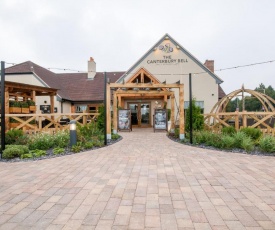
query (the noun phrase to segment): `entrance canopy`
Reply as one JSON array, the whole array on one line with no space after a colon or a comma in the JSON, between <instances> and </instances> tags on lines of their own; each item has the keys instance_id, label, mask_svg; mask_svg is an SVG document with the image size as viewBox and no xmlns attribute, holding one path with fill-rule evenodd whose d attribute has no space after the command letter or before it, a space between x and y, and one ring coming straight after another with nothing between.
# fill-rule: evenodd
<instances>
[{"instance_id":1,"label":"entrance canopy","mask_svg":"<svg viewBox=\"0 0 275 230\"><path fill-rule=\"evenodd\" d=\"M168 96L171 100L171 129L174 129L174 110L175 112L174 102L175 100L174 91L170 91L170 89L177 88L179 89L180 107L179 105L180 123L180 138L184 140L184 91L183 84L176 83L172 84L166 84L166 82L161 83L152 75L147 71L142 68L126 83L113 83L107 84L106 96L107 110L107 138L111 140L111 111L110 113L111 90L113 90L113 132L116 133L117 131L117 107L123 107L123 105L125 98L133 98L137 99L139 98L146 99L159 98L163 98L166 103Z\"/></svg>"}]
</instances>

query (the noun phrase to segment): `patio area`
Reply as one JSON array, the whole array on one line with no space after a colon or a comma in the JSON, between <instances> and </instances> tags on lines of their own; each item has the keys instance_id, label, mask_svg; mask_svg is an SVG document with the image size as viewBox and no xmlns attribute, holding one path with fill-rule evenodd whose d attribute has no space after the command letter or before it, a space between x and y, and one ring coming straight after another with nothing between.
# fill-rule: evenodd
<instances>
[{"instance_id":1,"label":"patio area","mask_svg":"<svg viewBox=\"0 0 275 230\"><path fill-rule=\"evenodd\" d=\"M131 132L119 132L123 137L122 141L106 147L72 155L37 161L10 163L0 163L0 229L105 229L220 229L275 229L275 157L250 155L217 151L192 147L176 143L166 137L166 132L154 132L152 128L147 129L135 129Z\"/></svg>"}]
</instances>

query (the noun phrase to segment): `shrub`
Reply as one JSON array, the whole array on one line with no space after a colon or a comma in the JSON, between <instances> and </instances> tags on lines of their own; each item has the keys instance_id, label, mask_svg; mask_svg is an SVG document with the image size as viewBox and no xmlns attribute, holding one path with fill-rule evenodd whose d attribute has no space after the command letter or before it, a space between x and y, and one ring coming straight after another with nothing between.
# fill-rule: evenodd
<instances>
[{"instance_id":1,"label":"shrub","mask_svg":"<svg viewBox=\"0 0 275 230\"><path fill-rule=\"evenodd\" d=\"M227 127L223 127L221 131L222 131L222 134L229 135L231 136L236 133L236 131L234 127L233 126L229 126Z\"/></svg>"},{"instance_id":2,"label":"shrub","mask_svg":"<svg viewBox=\"0 0 275 230\"><path fill-rule=\"evenodd\" d=\"M30 141L29 144L29 149L33 150L38 149L43 150L47 150L53 147L54 145L54 136L49 134L43 133L45 134L37 134L32 136Z\"/></svg>"},{"instance_id":3,"label":"shrub","mask_svg":"<svg viewBox=\"0 0 275 230\"><path fill-rule=\"evenodd\" d=\"M28 146L16 145L7 145L5 150L3 152L3 158L7 159L11 159L14 158L19 157L23 154L28 153L29 151L27 147Z\"/></svg>"},{"instance_id":4,"label":"shrub","mask_svg":"<svg viewBox=\"0 0 275 230\"><path fill-rule=\"evenodd\" d=\"M58 131L54 136L53 134L54 147L58 147L63 148L68 147L70 139L70 136L68 131L67 130L65 131Z\"/></svg>"},{"instance_id":5,"label":"shrub","mask_svg":"<svg viewBox=\"0 0 275 230\"><path fill-rule=\"evenodd\" d=\"M53 149L53 153L54 155L61 154L65 152L65 149L63 148L58 147Z\"/></svg>"},{"instance_id":6,"label":"shrub","mask_svg":"<svg viewBox=\"0 0 275 230\"><path fill-rule=\"evenodd\" d=\"M82 144L78 142L77 144L72 146L71 148L72 152L77 153L81 151L82 151L83 147L80 145Z\"/></svg>"},{"instance_id":7,"label":"shrub","mask_svg":"<svg viewBox=\"0 0 275 230\"><path fill-rule=\"evenodd\" d=\"M26 136L23 132L22 130L12 129L8 131L7 131L5 135L5 142L8 146L9 145L17 143L17 141L25 136Z\"/></svg>"},{"instance_id":8,"label":"shrub","mask_svg":"<svg viewBox=\"0 0 275 230\"><path fill-rule=\"evenodd\" d=\"M266 152L271 153L275 152L275 138L271 136L266 136L262 137L259 141L259 146L260 150Z\"/></svg>"},{"instance_id":9,"label":"shrub","mask_svg":"<svg viewBox=\"0 0 275 230\"><path fill-rule=\"evenodd\" d=\"M103 104L102 107L101 105L98 109L99 115L97 118L97 120L96 124L98 129L100 130L104 130L105 118L104 114L104 110L105 108Z\"/></svg>"},{"instance_id":10,"label":"shrub","mask_svg":"<svg viewBox=\"0 0 275 230\"><path fill-rule=\"evenodd\" d=\"M88 142L84 143L84 147L83 145L84 149L89 149L93 148L94 145L93 142Z\"/></svg>"},{"instance_id":11,"label":"shrub","mask_svg":"<svg viewBox=\"0 0 275 230\"><path fill-rule=\"evenodd\" d=\"M46 154L46 151L44 150L34 149L36 150L32 150L31 149L30 154L32 154L32 156L37 158L43 156L47 155Z\"/></svg>"},{"instance_id":12,"label":"shrub","mask_svg":"<svg viewBox=\"0 0 275 230\"><path fill-rule=\"evenodd\" d=\"M243 128L239 131L244 133L248 136L253 140L256 141L262 136L262 133L260 129L256 128L246 127L247 128Z\"/></svg>"},{"instance_id":13,"label":"shrub","mask_svg":"<svg viewBox=\"0 0 275 230\"><path fill-rule=\"evenodd\" d=\"M194 132L194 142L198 144L202 144L206 143L209 138L209 136L213 133L209 131L196 131L198 132Z\"/></svg>"},{"instance_id":14,"label":"shrub","mask_svg":"<svg viewBox=\"0 0 275 230\"><path fill-rule=\"evenodd\" d=\"M245 133L243 132L236 132L233 136L235 140L235 147L238 148L242 148L241 144L244 138L245 139L247 137Z\"/></svg>"},{"instance_id":15,"label":"shrub","mask_svg":"<svg viewBox=\"0 0 275 230\"><path fill-rule=\"evenodd\" d=\"M23 101L22 103L21 101L21 107L24 108L29 108L29 106L28 102Z\"/></svg>"},{"instance_id":16,"label":"shrub","mask_svg":"<svg viewBox=\"0 0 275 230\"><path fill-rule=\"evenodd\" d=\"M198 106L196 106L196 100L194 99L192 99L192 129L195 130L203 130L204 124L204 118L202 114L201 113L201 108ZM186 132L189 132L190 130L190 108L189 106L186 112L185 128Z\"/></svg>"},{"instance_id":17,"label":"shrub","mask_svg":"<svg viewBox=\"0 0 275 230\"><path fill-rule=\"evenodd\" d=\"M175 138L179 138L179 134L180 132L179 128L175 128L174 133Z\"/></svg>"},{"instance_id":18,"label":"shrub","mask_svg":"<svg viewBox=\"0 0 275 230\"><path fill-rule=\"evenodd\" d=\"M222 135L221 138L221 148L226 149L232 149L234 148L235 140L233 137L228 134L226 135Z\"/></svg>"},{"instance_id":19,"label":"shrub","mask_svg":"<svg viewBox=\"0 0 275 230\"><path fill-rule=\"evenodd\" d=\"M22 154L20 158L23 159L28 159L26 158L30 159L28 158L33 158L33 154L32 153L28 153L26 154Z\"/></svg>"},{"instance_id":20,"label":"shrub","mask_svg":"<svg viewBox=\"0 0 275 230\"><path fill-rule=\"evenodd\" d=\"M96 124L97 123L92 122L88 124L83 126L78 125L77 128L77 138L79 142L84 142L89 141L95 136L99 136L103 134L102 130L100 130ZM104 140L104 135L103 138Z\"/></svg>"},{"instance_id":21,"label":"shrub","mask_svg":"<svg viewBox=\"0 0 275 230\"><path fill-rule=\"evenodd\" d=\"M252 139L250 137L246 136L242 141L241 144L241 148L247 151L248 152L252 151L254 148L254 143Z\"/></svg>"},{"instance_id":22,"label":"shrub","mask_svg":"<svg viewBox=\"0 0 275 230\"><path fill-rule=\"evenodd\" d=\"M112 134L111 137L111 139L116 140L120 138L120 135L118 134Z\"/></svg>"}]
</instances>

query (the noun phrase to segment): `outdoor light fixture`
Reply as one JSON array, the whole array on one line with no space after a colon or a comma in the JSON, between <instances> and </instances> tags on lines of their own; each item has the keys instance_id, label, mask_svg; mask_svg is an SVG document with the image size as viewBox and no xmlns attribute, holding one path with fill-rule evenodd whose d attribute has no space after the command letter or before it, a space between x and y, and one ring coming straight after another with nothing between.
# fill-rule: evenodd
<instances>
[{"instance_id":1,"label":"outdoor light fixture","mask_svg":"<svg viewBox=\"0 0 275 230\"><path fill-rule=\"evenodd\" d=\"M110 84L110 80L111 79L107 78L107 84Z\"/></svg>"},{"instance_id":2,"label":"outdoor light fixture","mask_svg":"<svg viewBox=\"0 0 275 230\"><path fill-rule=\"evenodd\" d=\"M77 144L77 139L76 126L76 122L75 120L71 120L69 124L70 126L70 144L71 148L72 146Z\"/></svg>"},{"instance_id":3,"label":"outdoor light fixture","mask_svg":"<svg viewBox=\"0 0 275 230\"><path fill-rule=\"evenodd\" d=\"M180 80L176 82L176 84L180 84Z\"/></svg>"},{"instance_id":4,"label":"outdoor light fixture","mask_svg":"<svg viewBox=\"0 0 275 230\"><path fill-rule=\"evenodd\" d=\"M180 46L177 45L176 48L179 49L180 49Z\"/></svg>"},{"instance_id":5,"label":"outdoor light fixture","mask_svg":"<svg viewBox=\"0 0 275 230\"><path fill-rule=\"evenodd\" d=\"M157 47L154 47L155 52L157 49Z\"/></svg>"},{"instance_id":6,"label":"outdoor light fixture","mask_svg":"<svg viewBox=\"0 0 275 230\"><path fill-rule=\"evenodd\" d=\"M169 37L167 36L166 35L165 40L169 40Z\"/></svg>"},{"instance_id":7,"label":"outdoor light fixture","mask_svg":"<svg viewBox=\"0 0 275 230\"><path fill-rule=\"evenodd\" d=\"M166 84L166 79L163 83L162 81L162 84Z\"/></svg>"}]
</instances>

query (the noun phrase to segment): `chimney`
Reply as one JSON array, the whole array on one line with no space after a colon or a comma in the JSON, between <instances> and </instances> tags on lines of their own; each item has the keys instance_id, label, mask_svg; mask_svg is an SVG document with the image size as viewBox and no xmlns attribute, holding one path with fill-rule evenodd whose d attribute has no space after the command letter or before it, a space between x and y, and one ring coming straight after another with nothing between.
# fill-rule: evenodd
<instances>
[{"instance_id":1,"label":"chimney","mask_svg":"<svg viewBox=\"0 0 275 230\"><path fill-rule=\"evenodd\" d=\"M214 60L206 60L204 64L213 74L214 72Z\"/></svg>"},{"instance_id":2,"label":"chimney","mask_svg":"<svg viewBox=\"0 0 275 230\"><path fill-rule=\"evenodd\" d=\"M88 62L88 79L89 79L93 80L96 74L96 64L93 58L91 56L90 59Z\"/></svg>"}]
</instances>

